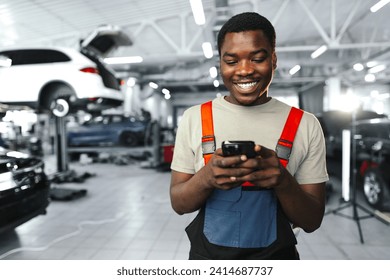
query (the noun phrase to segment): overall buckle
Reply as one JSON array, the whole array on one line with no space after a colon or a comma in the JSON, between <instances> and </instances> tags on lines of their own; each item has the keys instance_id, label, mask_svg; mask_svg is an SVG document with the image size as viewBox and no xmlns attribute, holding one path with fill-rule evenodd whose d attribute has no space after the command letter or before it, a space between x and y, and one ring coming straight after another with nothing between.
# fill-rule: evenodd
<instances>
[{"instance_id":1,"label":"overall buckle","mask_svg":"<svg viewBox=\"0 0 390 280\"><path fill-rule=\"evenodd\" d=\"M278 158L283 159L288 161L290 157L293 143L289 141L281 139L279 139L275 150L277 154Z\"/></svg>"},{"instance_id":2,"label":"overall buckle","mask_svg":"<svg viewBox=\"0 0 390 280\"><path fill-rule=\"evenodd\" d=\"M214 135L207 135L202 137L202 151L204 155L208 154L212 154L216 150L215 137Z\"/></svg>"}]
</instances>

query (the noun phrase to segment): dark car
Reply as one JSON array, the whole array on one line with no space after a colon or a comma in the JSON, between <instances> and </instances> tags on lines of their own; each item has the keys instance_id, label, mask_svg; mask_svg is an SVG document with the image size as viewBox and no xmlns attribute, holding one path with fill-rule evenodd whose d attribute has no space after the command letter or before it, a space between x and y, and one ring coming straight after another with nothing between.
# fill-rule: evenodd
<instances>
[{"instance_id":1,"label":"dark car","mask_svg":"<svg viewBox=\"0 0 390 280\"><path fill-rule=\"evenodd\" d=\"M70 147L95 146L121 146L132 147L144 144L145 140L146 132L148 128L149 121L139 119L133 116L126 116L119 114L110 114L106 115L97 116L79 126L71 127L68 128L67 136L68 146Z\"/></svg>"},{"instance_id":2,"label":"dark car","mask_svg":"<svg viewBox=\"0 0 390 280\"><path fill-rule=\"evenodd\" d=\"M345 129L350 129L353 118L354 117L356 121L373 119L376 118L387 118L387 116L383 114L379 114L375 112L371 111L363 110L357 110L354 116L352 112L348 112L336 110L330 110L316 116L317 117L323 129L326 143L327 156L331 158L340 159L342 151L342 131Z\"/></svg>"},{"instance_id":3,"label":"dark car","mask_svg":"<svg viewBox=\"0 0 390 280\"><path fill-rule=\"evenodd\" d=\"M359 169L359 174L362 178L363 190L364 195L368 203L373 207L379 210L390 211L390 119L371 119L373 120L358 121L355 126L356 132L355 136L356 142L356 156Z\"/></svg>"},{"instance_id":4,"label":"dark car","mask_svg":"<svg viewBox=\"0 0 390 280\"><path fill-rule=\"evenodd\" d=\"M0 233L13 229L22 224L41 214L45 214L49 204L50 188L50 182L47 177L44 170L44 162L40 159L21 153L0 148Z\"/></svg>"}]
</instances>

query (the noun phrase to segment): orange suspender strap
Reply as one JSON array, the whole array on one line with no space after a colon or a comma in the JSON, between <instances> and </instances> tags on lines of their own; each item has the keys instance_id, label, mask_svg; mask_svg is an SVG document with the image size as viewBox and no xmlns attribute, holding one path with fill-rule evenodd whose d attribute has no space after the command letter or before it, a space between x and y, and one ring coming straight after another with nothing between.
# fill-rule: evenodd
<instances>
[{"instance_id":1,"label":"orange suspender strap","mask_svg":"<svg viewBox=\"0 0 390 280\"><path fill-rule=\"evenodd\" d=\"M292 107L289 114L279 140L276 147L276 152L280 162L285 167L287 166L291 152L295 136L299 126L301 119L303 115L303 111L297 108Z\"/></svg>"},{"instance_id":2,"label":"orange suspender strap","mask_svg":"<svg viewBox=\"0 0 390 280\"><path fill-rule=\"evenodd\" d=\"M202 149L205 165L209 161L216 148L215 141L213 122L212 107L212 101L208 101L208 102L202 104L201 107L202 129Z\"/></svg>"},{"instance_id":3,"label":"orange suspender strap","mask_svg":"<svg viewBox=\"0 0 390 280\"><path fill-rule=\"evenodd\" d=\"M301 119L303 115L303 111L300 109L292 107L290 111L279 140L276 147L276 152L282 165L286 167L288 163L291 152L294 139L300 123ZM202 104L201 107L202 129L202 149L205 165L209 160L216 149L213 123L212 108L212 100Z\"/></svg>"},{"instance_id":4,"label":"orange suspender strap","mask_svg":"<svg viewBox=\"0 0 390 280\"><path fill-rule=\"evenodd\" d=\"M294 139L300 123L301 119L303 115L303 111L292 106L278 142L275 150L279 159L279 162L285 167L287 166L291 152ZM244 187L250 187L254 185L250 182L245 182L241 185Z\"/></svg>"}]
</instances>

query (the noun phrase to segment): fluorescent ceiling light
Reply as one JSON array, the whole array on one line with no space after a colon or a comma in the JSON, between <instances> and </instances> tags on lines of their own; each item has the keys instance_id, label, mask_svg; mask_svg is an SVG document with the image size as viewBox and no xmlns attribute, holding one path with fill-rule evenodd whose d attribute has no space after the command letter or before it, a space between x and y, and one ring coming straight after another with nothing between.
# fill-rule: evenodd
<instances>
[{"instance_id":1,"label":"fluorescent ceiling light","mask_svg":"<svg viewBox=\"0 0 390 280\"><path fill-rule=\"evenodd\" d=\"M197 25L201 25L205 24L205 16L203 7L202 0L190 0L191 7L194 18Z\"/></svg>"},{"instance_id":2,"label":"fluorescent ceiling light","mask_svg":"<svg viewBox=\"0 0 390 280\"><path fill-rule=\"evenodd\" d=\"M153 82L149 82L149 86L154 89L157 89L158 87L158 85L157 84Z\"/></svg>"},{"instance_id":3,"label":"fluorescent ceiling light","mask_svg":"<svg viewBox=\"0 0 390 280\"><path fill-rule=\"evenodd\" d=\"M386 69L386 65L379 65L375 66L368 70L368 72L372 74L380 72Z\"/></svg>"},{"instance_id":4,"label":"fluorescent ceiling light","mask_svg":"<svg viewBox=\"0 0 390 280\"><path fill-rule=\"evenodd\" d=\"M321 46L311 54L311 58L314 59L318 57L324 53L327 49L327 46L325 45L323 45Z\"/></svg>"},{"instance_id":5,"label":"fluorescent ceiling light","mask_svg":"<svg viewBox=\"0 0 390 280\"><path fill-rule=\"evenodd\" d=\"M168 100L171 98L171 95L169 94L165 94L164 97L167 101Z\"/></svg>"},{"instance_id":6,"label":"fluorescent ceiling light","mask_svg":"<svg viewBox=\"0 0 390 280\"><path fill-rule=\"evenodd\" d=\"M140 56L133 56L131 57L115 57L105 58L104 61L105 63L110 64L124 64L141 63L143 60L144 59Z\"/></svg>"},{"instance_id":7,"label":"fluorescent ceiling light","mask_svg":"<svg viewBox=\"0 0 390 280\"><path fill-rule=\"evenodd\" d=\"M209 71L211 78L216 78L218 74L217 68L214 66L210 68Z\"/></svg>"},{"instance_id":8,"label":"fluorescent ceiling light","mask_svg":"<svg viewBox=\"0 0 390 280\"><path fill-rule=\"evenodd\" d=\"M163 87L162 92L165 96L166 95L170 94L170 91L168 89L164 88Z\"/></svg>"},{"instance_id":9,"label":"fluorescent ceiling light","mask_svg":"<svg viewBox=\"0 0 390 280\"><path fill-rule=\"evenodd\" d=\"M375 82L376 78L375 75L370 73L371 74L366 74L364 79L365 79L366 82Z\"/></svg>"},{"instance_id":10,"label":"fluorescent ceiling light","mask_svg":"<svg viewBox=\"0 0 390 280\"><path fill-rule=\"evenodd\" d=\"M362 71L364 68L363 64L359 63L357 63L353 65L353 69L356 71Z\"/></svg>"},{"instance_id":11,"label":"fluorescent ceiling light","mask_svg":"<svg viewBox=\"0 0 390 280\"><path fill-rule=\"evenodd\" d=\"M127 86L132 87L134 87L136 85L136 81L137 79L133 77L130 77L127 82Z\"/></svg>"},{"instance_id":12,"label":"fluorescent ceiling light","mask_svg":"<svg viewBox=\"0 0 390 280\"><path fill-rule=\"evenodd\" d=\"M378 65L378 62L376 61L370 61L366 63L366 66L370 68L371 68Z\"/></svg>"},{"instance_id":13,"label":"fluorescent ceiling light","mask_svg":"<svg viewBox=\"0 0 390 280\"><path fill-rule=\"evenodd\" d=\"M291 76L297 73L301 68L301 67L300 65L296 65L290 69L289 72L289 73Z\"/></svg>"},{"instance_id":14,"label":"fluorescent ceiling light","mask_svg":"<svg viewBox=\"0 0 390 280\"><path fill-rule=\"evenodd\" d=\"M219 87L220 84L218 80L214 80L213 84L215 88L216 86L216 88Z\"/></svg>"},{"instance_id":15,"label":"fluorescent ceiling light","mask_svg":"<svg viewBox=\"0 0 390 280\"><path fill-rule=\"evenodd\" d=\"M213 51L212 46L210 42L205 42L201 44L203 45L202 46L203 52L205 57L209 59L213 57Z\"/></svg>"},{"instance_id":16,"label":"fluorescent ceiling light","mask_svg":"<svg viewBox=\"0 0 390 280\"><path fill-rule=\"evenodd\" d=\"M380 0L380 1L373 5L370 9L371 12L374 13L376 12L386 5L386 4L390 3L390 0Z\"/></svg>"}]
</instances>

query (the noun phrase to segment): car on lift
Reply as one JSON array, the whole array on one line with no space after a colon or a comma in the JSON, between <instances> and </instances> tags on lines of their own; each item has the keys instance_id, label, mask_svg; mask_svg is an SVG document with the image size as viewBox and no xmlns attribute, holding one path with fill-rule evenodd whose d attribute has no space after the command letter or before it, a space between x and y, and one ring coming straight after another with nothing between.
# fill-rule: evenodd
<instances>
[{"instance_id":1,"label":"car on lift","mask_svg":"<svg viewBox=\"0 0 390 280\"><path fill-rule=\"evenodd\" d=\"M15 151L11 151L0 147L0 233L11 230L41 214L45 214L49 204L50 190L50 181L46 176L44 163L42 159Z\"/></svg>"},{"instance_id":2,"label":"car on lift","mask_svg":"<svg viewBox=\"0 0 390 280\"><path fill-rule=\"evenodd\" d=\"M93 112L121 105L124 99L119 80L112 69L104 63L103 57L118 46L132 45L132 40L118 28L113 26L102 26L97 29L83 41L81 41L79 50L70 48L54 47L8 49L0 51L0 103L17 107L26 106L33 108L39 113L51 112L54 116L63 117L70 112L81 110Z\"/></svg>"},{"instance_id":3,"label":"car on lift","mask_svg":"<svg viewBox=\"0 0 390 280\"><path fill-rule=\"evenodd\" d=\"M362 184L364 196L369 205L376 209L381 210L390 211L390 127L390 119L373 119L369 120L359 121L355 123L355 129L356 133L354 137L356 144L356 152L357 164L359 168L359 175L362 180Z\"/></svg>"},{"instance_id":4,"label":"car on lift","mask_svg":"<svg viewBox=\"0 0 390 280\"><path fill-rule=\"evenodd\" d=\"M68 147L104 146L118 146L133 147L145 144L145 138L148 134L150 123L150 119L143 119L132 116L127 116L120 114L105 114L103 115L95 116L81 125L77 126L71 126L67 128L67 139Z\"/></svg>"}]
</instances>

